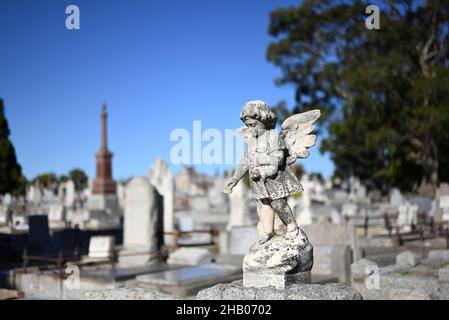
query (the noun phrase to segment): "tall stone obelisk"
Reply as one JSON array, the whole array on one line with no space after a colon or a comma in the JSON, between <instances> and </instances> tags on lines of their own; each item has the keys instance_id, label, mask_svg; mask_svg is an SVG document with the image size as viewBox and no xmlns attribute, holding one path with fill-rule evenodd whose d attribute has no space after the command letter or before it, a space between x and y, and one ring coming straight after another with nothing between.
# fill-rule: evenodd
<instances>
[{"instance_id":1,"label":"tall stone obelisk","mask_svg":"<svg viewBox=\"0 0 449 320\"><path fill-rule=\"evenodd\" d=\"M94 181L88 203L90 220L87 224L89 228L97 229L114 227L118 225L120 220L120 212L116 187L116 184L112 176L112 158L113 154L108 150L107 143L107 117L106 104L103 104L101 116L101 148L96 154L96 177Z\"/></svg>"},{"instance_id":2,"label":"tall stone obelisk","mask_svg":"<svg viewBox=\"0 0 449 320\"><path fill-rule=\"evenodd\" d=\"M94 180L92 192L94 194L116 194L116 185L112 178L112 158L113 154L108 150L107 145L107 117L106 104L103 104L103 107L101 115L101 122L102 126L101 135L101 149L97 152L96 157L96 179Z\"/></svg>"}]
</instances>

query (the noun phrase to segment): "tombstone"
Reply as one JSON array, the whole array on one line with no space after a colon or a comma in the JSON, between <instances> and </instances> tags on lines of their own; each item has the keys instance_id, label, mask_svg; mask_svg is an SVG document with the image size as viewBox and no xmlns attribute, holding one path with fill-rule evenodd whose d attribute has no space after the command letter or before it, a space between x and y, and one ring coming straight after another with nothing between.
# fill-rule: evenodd
<instances>
[{"instance_id":1,"label":"tombstone","mask_svg":"<svg viewBox=\"0 0 449 320\"><path fill-rule=\"evenodd\" d=\"M312 274L329 277L329 279L338 278L339 282L348 284L350 281L350 268L352 261L361 258L361 250L358 241L355 228L351 226L341 226L325 222L315 223L309 226L303 228L314 248L314 264L312 270Z\"/></svg>"},{"instance_id":2,"label":"tombstone","mask_svg":"<svg viewBox=\"0 0 449 320\"><path fill-rule=\"evenodd\" d=\"M249 203L248 199L248 195L249 191L242 181L233 188L232 193L229 194L230 213L229 217L229 221L226 228L229 232L234 227L249 225L251 224Z\"/></svg>"},{"instance_id":3,"label":"tombstone","mask_svg":"<svg viewBox=\"0 0 449 320\"><path fill-rule=\"evenodd\" d=\"M371 202L380 202L382 199L382 194L380 190L373 190L369 193L369 197L371 200Z\"/></svg>"},{"instance_id":4,"label":"tombstone","mask_svg":"<svg viewBox=\"0 0 449 320\"><path fill-rule=\"evenodd\" d=\"M126 248L147 250L153 253L159 252L163 242L163 214L160 196L152 185L147 177L134 177L126 186L126 195L124 217L124 245Z\"/></svg>"},{"instance_id":5,"label":"tombstone","mask_svg":"<svg viewBox=\"0 0 449 320\"><path fill-rule=\"evenodd\" d=\"M26 200L31 203L36 204L40 204L42 200L42 195L40 187L38 182L37 181L34 185L30 185L27 190L26 195Z\"/></svg>"},{"instance_id":6,"label":"tombstone","mask_svg":"<svg viewBox=\"0 0 449 320\"><path fill-rule=\"evenodd\" d=\"M184 247L186 248L179 248L169 255L167 262L168 264L179 265L196 265L201 264L210 263L212 259L212 256L210 252L207 248L190 248Z\"/></svg>"},{"instance_id":7,"label":"tombstone","mask_svg":"<svg viewBox=\"0 0 449 320\"><path fill-rule=\"evenodd\" d=\"M255 243L258 239L258 235L256 226L235 226L229 231L221 231L219 235L219 251L221 255L237 255L241 256L245 255L248 251L251 245Z\"/></svg>"},{"instance_id":8,"label":"tombstone","mask_svg":"<svg viewBox=\"0 0 449 320\"><path fill-rule=\"evenodd\" d=\"M28 246L34 249L42 250L49 245L50 241L50 235L48 219L47 215L29 215L28 218L29 229L28 238Z\"/></svg>"},{"instance_id":9,"label":"tombstone","mask_svg":"<svg viewBox=\"0 0 449 320\"><path fill-rule=\"evenodd\" d=\"M61 204L51 204L49 207L48 215L48 219L50 224L50 228L61 228L65 227L66 210L64 206Z\"/></svg>"},{"instance_id":10,"label":"tombstone","mask_svg":"<svg viewBox=\"0 0 449 320\"><path fill-rule=\"evenodd\" d=\"M414 204L411 204L409 210L408 217L410 226L411 225L417 225L418 223L418 217L419 209L418 205Z\"/></svg>"},{"instance_id":11,"label":"tombstone","mask_svg":"<svg viewBox=\"0 0 449 320\"><path fill-rule=\"evenodd\" d=\"M436 215L435 220L436 222L449 221L449 184L447 183L442 183L436 192L436 210L435 208Z\"/></svg>"},{"instance_id":12,"label":"tombstone","mask_svg":"<svg viewBox=\"0 0 449 320\"><path fill-rule=\"evenodd\" d=\"M398 207L402 204L404 200L402 195L399 189L395 188L394 187L391 191L390 196L390 206L394 207Z\"/></svg>"},{"instance_id":13,"label":"tombstone","mask_svg":"<svg viewBox=\"0 0 449 320\"><path fill-rule=\"evenodd\" d=\"M149 180L152 185L156 188L157 192L163 197L163 233L174 232L174 183L173 176L169 167L162 159L157 159L149 173ZM168 245L174 245L175 239L174 235L164 235L164 242Z\"/></svg>"},{"instance_id":14,"label":"tombstone","mask_svg":"<svg viewBox=\"0 0 449 320\"><path fill-rule=\"evenodd\" d=\"M413 225L417 225L418 221L418 205L409 203L410 202L406 202L406 203L401 205L399 208L399 213L397 219L397 226L401 227L404 232L408 232L411 231Z\"/></svg>"},{"instance_id":15,"label":"tombstone","mask_svg":"<svg viewBox=\"0 0 449 320\"><path fill-rule=\"evenodd\" d=\"M418 213L424 213L427 215L431 210L431 208L432 198L423 196L416 196L418 197L413 197L409 199L410 204L418 205L417 206Z\"/></svg>"},{"instance_id":16,"label":"tombstone","mask_svg":"<svg viewBox=\"0 0 449 320\"><path fill-rule=\"evenodd\" d=\"M190 232L194 230L194 221L192 215L189 213L180 213L182 214L178 214L178 220L179 230L182 232Z\"/></svg>"},{"instance_id":17,"label":"tombstone","mask_svg":"<svg viewBox=\"0 0 449 320\"><path fill-rule=\"evenodd\" d=\"M340 213L333 207L331 207L330 212L330 217L333 224L340 225L342 222Z\"/></svg>"},{"instance_id":18,"label":"tombstone","mask_svg":"<svg viewBox=\"0 0 449 320\"><path fill-rule=\"evenodd\" d=\"M406 204L402 204L399 206L399 210L397 220L397 225L400 227L404 227L408 226L408 203L404 203Z\"/></svg>"},{"instance_id":19,"label":"tombstone","mask_svg":"<svg viewBox=\"0 0 449 320\"><path fill-rule=\"evenodd\" d=\"M58 194L62 202L63 202L65 206L69 207L73 207L75 203L76 199L76 191L74 182L71 179L67 181L60 184L58 190Z\"/></svg>"},{"instance_id":20,"label":"tombstone","mask_svg":"<svg viewBox=\"0 0 449 320\"><path fill-rule=\"evenodd\" d=\"M7 206L11 205L13 200L11 194L7 193L3 196L1 204Z\"/></svg>"},{"instance_id":21,"label":"tombstone","mask_svg":"<svg viewBox=\"0 0 449 320\"><path fill-rule=\"evenodd\" d=\"M66 210L65 219L71 228L75 228L84 229L86 225L86 224L90 219L90 214L89 210L83 208L79 208L73 209L74 208L69 208L67 209Z\"/></svg>"},{"instance_id":22,"label":"tombstone","mask_svg":"<svg viewBox=\"0 0 449 320\"><path fill-rule=\"evenodd\" d=\"M449 195L441 195L438 202L438 207L441 211L441 220L444 221L449 221Z\"/></svg>"},{"instance_id":23,"label":"tombstone","mask_svg":"<svg viewBox=\"0 0 449 320\"><path fill-rule=\"evenodd\" d=\"M181 298L192 297L196 295L198 291L205 288L209 288L219 283L225 283L241 279L242 269L232 265L211 263L209 264L202 264L194 266L187 266L148 274L138 275L133 285L145 288L155 288Z\"/></svg>"},{"instance_id":24,"label":"tombstone","mask_svg":"<svg viewBox=\"0 0 449 320\"><path fill-rule=\"evenodd\" d=\"M19 214L13 214L12 216L11 227L16 230L28 230L28 223L27 218L25 215Z\"/></svg>"},{"instance_id":25,"label":"tombstone","mask_svg":"<svg viewBox=\"0 0 449 320\"><path fill-rule=\"evenodd\" d=\"M5 204L0 204L0 226L3 226L8 224L9 206L3 205Z\"/></svg>"},{"instance_id":26,"label":"tombstone","mask_svg":"<svg viewBox=\"0 0 449 320\"><path fill-rule=\"evenodd\" d=\"M342 216L345 217L352 217L356 215L357 213L357 208L358 208L357 204L349 202L350 203L344 203L342 207Z\"/></svg>"},{"instance_id":27,"label":"tombstone","mask_svg":"<svg viewBox=\"0 0 449 320\"><path fill-rule=\"evenodd\" d=\"M114 249L115 240L113 236L92 236L90 239L89 243L89 247L88 256L91 258L108 258L112 256Z\"/></svg>"},{"instance_id":28,"label":"tombstone","mask_svg":"<svg viewBox=\"0 0 449 320\"><path fill-rule=\"evenodd\" d=\"M208 195L196 195L190 197L190 207L193 212L198 213L209 213L210 211L210 207L209 200L207 196Z\"/></svg>"},{"instance_id":29,"label":"tombstone","mask_svg":"<svg viewBox=\"0 0 449 320\"><path fill-rule=\"evenodd\" d=\"M118 203L121 211L125 210L124 209L125 197L125 187L123 183L122 182L118 182L116 185L117 189L117 193Z\"/></svg>"},{"instance_id":30,"label":"tombstone","mask_svg":"<svg viewBox=\"0 0 449 320\"><path fill-rule=\"evenodd\" d=\"M55 196L53 190L51 189L44 188L43 193L43 199L42 199L44 203L50 203L54 202L55 198Z\"/></svg>"},{"instance_id":31,"label":"tombstone","mask_svg":"<svg viewBox=\"0 0 449 320\"><path fill-rule=\"evenodd\" d=\"M355 202L361 202L365 200L366 196L366 189L364 185L360 182L359 178L357 178L353 176L351 176L349 180L350 191L349 198L351 200Z\"/></svg>"},{"instance_id":32,"label":"tombstone","mask_svg":"<svg viewBox=\"0 0 449 320\"><path fill-rule=\"evenodd\" d=\"M223 193L223 189L226 182L228 178L216 176L212 178L212 186L209 189L208 196L211 207L214 211L219 211L225 213L227 213L229 209L228 199L227 195ZM235 189L234 187L233 193Z\"/></svg>"}]
</instances>

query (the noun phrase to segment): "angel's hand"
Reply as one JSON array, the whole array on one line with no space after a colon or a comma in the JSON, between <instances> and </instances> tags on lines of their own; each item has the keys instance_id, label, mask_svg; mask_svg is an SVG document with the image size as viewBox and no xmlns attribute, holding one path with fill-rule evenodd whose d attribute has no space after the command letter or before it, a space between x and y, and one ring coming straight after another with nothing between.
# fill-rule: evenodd
<instances>
[{"instance_id":1,"label":"angel's hand","mask_svg":"<svg viewBox=\"0 0 449 320\"><path fill-rule=\"evenodd\" d=\"M223 193L228 194L232 193L232 190L235 185L234 181L230 180L232 181L228 181L225 186L223 190Z\"/></svg>"},{"instance_id":2,"label":"angel's hand","mask_svg":"<svg viewBox=\"0 0 449 320\"><path fill-rule=\"evenodd\" d=\"M259 168L255 167L257 168L253 168L251 171L251 178L254 179L260 178L261 174Z\"/></svg>"}]
</instances>

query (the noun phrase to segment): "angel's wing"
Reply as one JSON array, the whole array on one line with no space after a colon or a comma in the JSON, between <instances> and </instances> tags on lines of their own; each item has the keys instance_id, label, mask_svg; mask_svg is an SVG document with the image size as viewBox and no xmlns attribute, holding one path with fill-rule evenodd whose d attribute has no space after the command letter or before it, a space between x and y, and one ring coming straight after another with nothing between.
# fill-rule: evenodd
<instances>
[{"instance_id":1,"label":"angel's wing","mask_svg":"<svg viewBox=\"0 0 449 320\"><path fill-rule=\"evenodd\" d=\"M299 158L306 158L310 155L307 149L313 146L316 142L316 135L311 134L315 128L314 124L321 114L320 110L316 109L291 116L282 123L280 135L283 139L289 151L291 157L295 157L295 160Z\"/></svg>"}]
</instances>

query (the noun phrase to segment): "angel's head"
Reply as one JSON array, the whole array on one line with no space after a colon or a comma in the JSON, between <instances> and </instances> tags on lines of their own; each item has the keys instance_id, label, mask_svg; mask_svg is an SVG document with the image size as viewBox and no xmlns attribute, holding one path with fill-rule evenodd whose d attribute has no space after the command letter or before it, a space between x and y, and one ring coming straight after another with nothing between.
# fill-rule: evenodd
<instances>
[{"instance_id":1,"label":"angel's head","mask_svg":"<svg viewBox=\"0 0 449 320\"><path fill-rule=\"evenodd\" d=\"M254 100L246 103L243 107L240 114L240 118L248 127L256 129L274 129L276 122L276 115L270 109L266 103L260 100Z\"/></svg>"}]
</instances>

